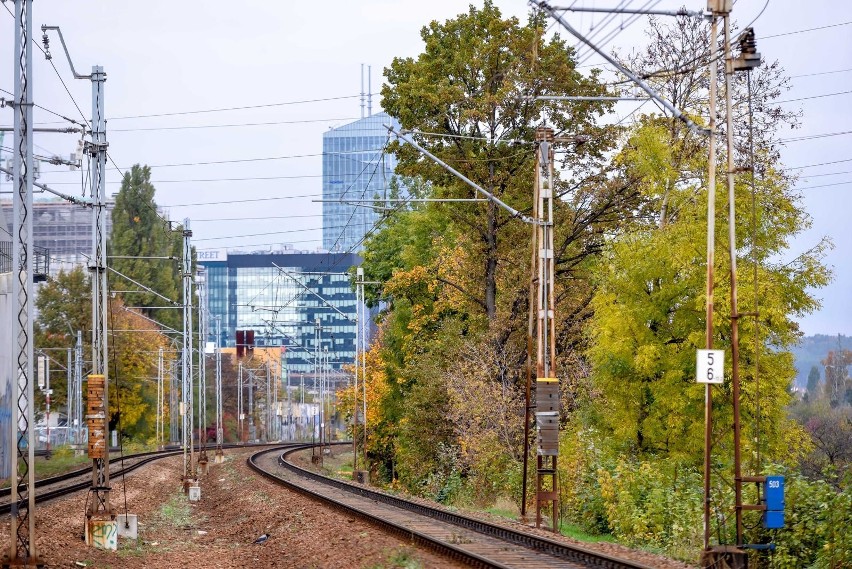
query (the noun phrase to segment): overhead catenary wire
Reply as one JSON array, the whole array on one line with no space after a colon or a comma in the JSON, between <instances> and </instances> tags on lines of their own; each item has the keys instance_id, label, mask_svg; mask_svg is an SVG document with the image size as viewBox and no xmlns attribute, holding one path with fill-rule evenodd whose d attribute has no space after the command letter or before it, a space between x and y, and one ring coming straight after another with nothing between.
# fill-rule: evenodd
<instances>
[{"instance_id":1,"label":"overhead catenary wire","mask_svg":"<svg viewBox=\"0 0 852 569\"><path fill-rule=\"evenodd\" d=\"M110 133L123 132L138 132L149 131L153 132L223 128L232 128L300 124L306 124L322 122L331 122L348 121L355 120L351 117L336 117L332 118L323 118L277 121L258 122L248 123L212 124L204 125L189 125L127 128L111 129Z\"/></svg>"},{"instance_id":2,"label":"overhead catenary wire","mask_svg":"<svg viewBox=\"0 0 852 569\"><path fill-rule=\"evenodd\" d=\"M360 97L360 93L355 95L348 95L298 100L261 104L194 110L146 114L109 117L110 121L150 118L167 117L202 114L268 108L323 102L351 99ZM372 93L378 96L379 93Z\"/></svg>"}]
</instances>

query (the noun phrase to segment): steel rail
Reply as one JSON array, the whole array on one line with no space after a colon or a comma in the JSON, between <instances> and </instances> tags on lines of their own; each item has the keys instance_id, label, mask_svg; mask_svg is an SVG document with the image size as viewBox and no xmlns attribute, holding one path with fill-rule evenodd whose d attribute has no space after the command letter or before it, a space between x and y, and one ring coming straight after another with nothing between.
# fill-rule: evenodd
<instances>
[{"instance_id":1,"label":"steel rail","mask_svg":"<svg viewBox=\"0 0 852 569\"><path fill-rule=\"evenodd\" d=\"M502 526L406 500L354 484L327 477L300 467L288 462L287 457L294 452L311 448L312 444L289 448L279 457L278 462L280 466L299 476L417 514L441 521L538 552L548 554L560 559L588 567L615 569L652 569L651 566L562 542L521 532ZM422 545L435 549L454 558L479 567L507 567L498 561L491 560L463 549L372 515L298 485L266 471L256 462L259 457L281 449L268 449L254 454L247 459L248 466L268 479L329 503L334 506L364 517L397 533L410 537Z\"/></svg>"},{"instance_id":2,"label":"steel rail","mask_svg":"<svg viewBox=\"0 0 852 569\"><path fill-rule=\"evenodd\" d=\"M126 460L132 460L141 458L143 459L116 472L116 476L128 473L144 465L159 459L179 455L183 450L179 447L168 447L163 450L143 452L110 459L110 464ZM47 487L83 476L91 476L91 467L71 471L55 476L38 480L34 483L36 488ZM73 493L91 487L91 479L84 482L45 492L36 495L36 503L42 502ZM223 445L222 449L234 449L270 446L267 442L256 444L233 444ZM11 487L0 488L0 499L8 498L11 493ZM0 515L11 512L11 505L7 502L0 505ZM283 445L275 443L275 449L280 450Z\"/></svg>"}]
</instances>

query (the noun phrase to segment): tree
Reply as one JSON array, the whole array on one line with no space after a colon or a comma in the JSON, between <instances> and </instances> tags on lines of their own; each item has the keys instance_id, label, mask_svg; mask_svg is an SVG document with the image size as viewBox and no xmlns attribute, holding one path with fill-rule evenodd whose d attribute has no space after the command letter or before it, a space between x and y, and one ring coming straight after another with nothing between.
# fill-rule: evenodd
<instances>
[{"instance_id":1,"label":"tree","mask_svg":"<svg viewBox=\"0 0 852 569\"><path fill-rule=\"evenodd\" d=\"M156 355L159 349L168 347L168 339L160 332L159 327L132 310L126 309L120 298L110 299L108 315L110 331L108 343L110 366L109 428L121 431L123 437L148 439L154 432L154 421L152 416L155 412L156 400L156 383L150 379L156 376Z\"/></svg>"},{"instance_id":2,"label":"tree","mask_svg":"<svg viewBox=\"0 0 852 569\"><path fill-rule=\"evenodd\" d=\"M706 189L707 143L669 116L640 116L617 160L621 178L632 181L642 194L638 215L624 223L610 241L597 269L598 278L590 330L593 382L600 396L592 406L593 419L618 447L645 456L672 456L697 463L694 441L701 440L704 393L694 382L695 350L704 345ZM796 114L782 112L774 102L786 84L781 67L775 62L754 73L755 155L749 156L748 129L737 129L736 163L754 164L759 177L737 179L736 210L752 213L757 224L739 223L736 235L738 250L748 252L738 265L740 312L759 312L759 319L740 318L740 367L744 425L760 421L762 437L761 454L785 458L789 444L804 437L784 416L790 381L795 375L788 349L801 335L792 317L814 310L819 303L807 290L826 285L831 275L820 262L828 245L825 240L787 265L777 262L791 237L809 226L809 219L791 190L791 179L776 164L775 130L778 122L795 122ZM709 57L707 24L681 18L671 26L652 20L648 50L633 57L629 64L667 98L693 118L707 115L707 81L703 63ZM726 208L716 208L715 347L730 348L727 324L730 320L728 265ZM730 393L727 387L715 401L720 450L730 444ZM743 85L735 81L734 116L747 118ZM722 183L711 189L718 204L727 203L726 186ZM743 440L747 457L755 441ZM716 180L725 181L721 171Z\"/></svg>"},{"instance_id":3,"label":"tree","mask_svg":"<svg viewBox=\"0 0 852 569\"><path fill-rule=\"evenodd\" d=\"M112 217L113 223L109 246L109 255L114 256L109 265L118 272L151 289L179 306L181 302L180 268L181 264L182 236L179 225L173 232L168 223L161 218L154 200L155 189L150 180L151 169L137 164L124 174L120 191L116 196ZM153 307L168 305L168 301L142 289L130 281L116 275L110 275L110 282L121 282L121 289L140 291L122 294L130 306L143 306L142 314L174 328L181 328L181 312L175 309L158 309Z\"/></svg>"},{"instance_id":4,"label":"tree","mask_svg":"<svg viewBox=\"0 0 852 569\"><path fill-rule=\"evenodd\" d=\"M131 437L151 435L154 422L151 417L157 387L148 380L155 372L157 349L167 345L167 340L155 325L132 311L127 311L120 298L110 298L108 309L108 359L110 384L109 421L111 430L120 427L124 434ZM50 350L54 348L73 348L76 342L76 331L82 331L83 347L83 380L90 372L91 340L91 280L80 266L68 272L62 271L41 287L36 302L38 316L34 328L36 349L44 349L53 358L65 363L65 353ZM54 381L51 386L53 390L52 403L58 407L68 402L65 381ZM43 406L43 397L39 394L38 405Z\"/></svg>"},{"instance_id":5,"label":"tree","mask_svg":"<svg viewBox=\"0 0 852 569\"><path fill-rule=\"evenodd\" d=\"M820 372L818 366L812 366L808 375L806 391L809 401L817 397L821 378Z\"/></svg>"},{"instance_id":6,"label":"tree","mask_svg":"<svg viewBox=\"0 0 852 569\"><path fill-rule=\"evenodd\" d=\"M541 15L533 15L523 27L516 18L504 19L490 0L480 10L471 6L468 12L442 24L434 22L420 31L426 47L417 58L396 58L385 72L388 82L382 89L383 105L407 129L416 129L428 134L413 134L417 142L501 199L523 211L530 211L534 152L532 142L536 126L545 123L553 127L558 135L577 132L589 136L589 143L576 147L571 165L578 178L599 162L609 143L608 130L594 123L607 106L599 102L539 101L536 96L576 94L599 95L605 92L595 73L588 79L576 71L571 49L557 36L546 42L543 36L544 22ZM470 239L459 260L465 275L473 276L474 289L452 280L492 322L499 316L498 283L508 278L508 282L524 282L511 268L529 265L525 251L511 245L528 240L529 229L491 202L481 207L454 208L451 213L454 224ZM409 145L397 145L393 148L399 158L398 172L406 176L421 177L436 185L435 197L482 197ZM508 287L504 306L511 310L517 294L526 295L526 287ZM560 265L577 252L562 244ZM563 239L576 238L580 233L565 232ZM571 187L570 180L561 184L563 191Z\"/></svg>"},{"instance_id":7,"label":"tree","mask_svg":"<svg viewBox=\"0 0 852 569\"><path fill-rule=\"evenodd\" d=\"M49 356L65 365L66 355L60 349L74 348L77 330L82 332L84 358L90 354L92 304L90 279L82 267L76 267L69 271L60 270L56 277L41 285L35 301L38 316L34 324L35 344L36 350L45 349ZM64 382L54 381L51 385L53 390L52 403L58 406L66 404L67 386ZM42 394L38 393L39 406L43 404ZM55 370L57 366L50 366Z\"/></svg>"}]
</instances>

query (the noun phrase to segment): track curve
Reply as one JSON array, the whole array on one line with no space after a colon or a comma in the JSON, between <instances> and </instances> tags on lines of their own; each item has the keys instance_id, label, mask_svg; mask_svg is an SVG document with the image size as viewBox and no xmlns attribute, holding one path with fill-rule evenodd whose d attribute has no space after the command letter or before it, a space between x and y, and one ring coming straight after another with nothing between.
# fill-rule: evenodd
<instances>
[{"instance_id":1,"label":"track curve","mask_svg":"<svg viewBox=\"0 0 852 569\"><path fill-rule=\"evenodd\" d=\"M288 462L287 457L294 452L310 448L311 444L297 447L281 447L260 451L247 458L247 465L261 475L275 482L371 521L394 533L405 536L414 542L472 566L504 569L534 567L556 567L578 569L591 567L613 569L652 569L648 565L616 557L570 544L524 533L502 526L413 502L369 489L363 486L326 477Z\"/></svg>"}]
</instances>

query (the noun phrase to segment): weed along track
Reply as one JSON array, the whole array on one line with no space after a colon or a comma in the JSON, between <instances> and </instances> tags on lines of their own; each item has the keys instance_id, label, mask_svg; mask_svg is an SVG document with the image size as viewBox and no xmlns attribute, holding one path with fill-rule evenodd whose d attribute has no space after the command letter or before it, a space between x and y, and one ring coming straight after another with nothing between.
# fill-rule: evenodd
<instances>
[{"instance_id":1,"label":"weed along track","mask_svg":"<svg viewBox=\"0 0 852 569\"><path fill-rule=\"evenodd\" d=\"M404 536L418 545L429 548L458 561L477 567L502 568L532 568L551 567L570 568L651 569L649 565L593 551L558 541L532 535L491 523L413 502L368 489L363 486L329 478L304 469L290 462L290 455L309 447L265 449L247 458L248 465L262 476L345 511L367 519L400 536Z\"/></svg>"}]
</instances>

